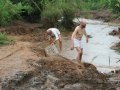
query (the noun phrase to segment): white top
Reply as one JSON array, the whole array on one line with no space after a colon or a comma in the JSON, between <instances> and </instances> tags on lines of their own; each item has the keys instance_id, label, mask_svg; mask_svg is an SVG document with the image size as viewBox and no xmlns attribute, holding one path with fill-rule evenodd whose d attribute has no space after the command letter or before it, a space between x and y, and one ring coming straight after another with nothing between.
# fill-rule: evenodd
<instances>
[{"instance_id":1,"label":"white top","mask_svg":"<svg viewBox=\"0 0 120 90\"><path fill-rule=\"evenodd\" d=\"M60 32L57 28L50 28L49 31L50 29L55 36L56 40L60 39L59 38Z\"/></svg>"}]
</instances>

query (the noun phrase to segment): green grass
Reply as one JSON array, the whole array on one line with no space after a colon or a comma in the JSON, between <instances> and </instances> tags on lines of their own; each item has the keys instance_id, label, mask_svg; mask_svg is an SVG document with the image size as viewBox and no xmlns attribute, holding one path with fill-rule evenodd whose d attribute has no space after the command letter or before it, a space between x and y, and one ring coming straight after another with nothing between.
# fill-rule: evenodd
<instances>
[{"instance_id":1,"label":"green grass","mask_svg":"<svg viewBox=\"0 0 120 90\"><path fill-rule=\"evenodd\" d=\"M12 44L16 42L17 41L13 38L6 36L8 35L4 33L0 33L0 46L2 46Z\"/></svg>"}]
</instances>

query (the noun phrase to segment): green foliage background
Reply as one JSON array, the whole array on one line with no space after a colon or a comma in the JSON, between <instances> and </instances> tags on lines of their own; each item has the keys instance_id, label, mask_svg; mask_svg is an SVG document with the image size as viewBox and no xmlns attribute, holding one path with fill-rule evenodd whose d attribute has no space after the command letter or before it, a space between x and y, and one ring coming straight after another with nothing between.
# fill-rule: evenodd
<instances>
[{"instance_id":1,"label":"green foliage background","mask_svg":"<svg viewBox=\"0 0 120 90\"><path fill-rule=\"evenodd\" d=\"M0 0L0 26L4 26L10 24L10 22L11 22L16 18L20 17L20 13L22 12L22 9L26 9L30 8L26 6L28 5L24 6L23 6L21 2L17 4L13 4L10 0Z\"/></svg>"},{"instance_id":2,"label":"green foliage background","mask_svg":"<svg viewBox=\"0 0 120 90\"><path fill-rule=\"evenodd\" d=\"M72 20L75 16L75 13L81 11L89 11L94 10L99 12L101 10L108 10L112 12L116 15L116 18L120 18L120 0L0 0L0 26L4 26L8 25L13 21L16 19L25 19L30 21L30 20L34 22L39 22L43 23L46 27L56 26L61 25L66 28L71 28L72 24ZM63 21L59 24L58 20L62 20Z\"/></svg>"}]
</instances>

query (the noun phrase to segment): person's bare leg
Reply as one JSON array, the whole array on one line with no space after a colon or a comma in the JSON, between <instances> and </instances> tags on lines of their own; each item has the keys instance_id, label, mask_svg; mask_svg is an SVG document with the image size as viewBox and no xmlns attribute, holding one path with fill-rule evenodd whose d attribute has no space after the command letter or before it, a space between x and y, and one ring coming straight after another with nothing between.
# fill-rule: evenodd
<instances>
[{"instance_id":1,"label":"person's bare leg","mask_svg":"<svg viewBox=\"0 0 120 90\"><path fill-rule=\"evenodd\" d=\"M63 36L59 35L59 43L60 53L62 50L62 37Z\"/></svg>"},{"instance_id":2,"label":"person's bare leg","mask_svg":"<svg viewBox=\"0 0 120 90\"><path fill-rule=\"evenodd\" d=\"M76 49L78 53L77 60L81 61L82 57L82 51L84 50L79 47L76 47Z\"/></svg>"},{"instance_id":3,"label":"person's bare leg","mask_svg":"<svg viewBox=\"0 0 120 90\"><path fill-rule=\"evenodd\" d=\"M62 41L63 40L59 39L59 43L60 53L62 50Z\"/></svg>"},{"instance_id":4,"label":"person's bare leg","mask_svg":"<svg viewBox=\"0 0 120 90\"><path fill-rule=\"evenodd\" d=\"M83 48L81 48L80 59L81 60L82 60L83 50Z\"/></svg>"}]
</instances>

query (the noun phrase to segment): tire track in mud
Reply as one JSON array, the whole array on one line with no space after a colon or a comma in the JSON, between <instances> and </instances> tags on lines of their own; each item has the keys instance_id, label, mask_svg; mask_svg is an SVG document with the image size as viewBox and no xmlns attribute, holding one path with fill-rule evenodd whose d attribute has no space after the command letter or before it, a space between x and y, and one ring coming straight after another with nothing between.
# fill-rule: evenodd
<instances>
[{"instance_id":1,"label":"tire track in mud","mask_svg":"<svg viewBox=\"0 0 120 90\"><path fill-rule=\"evenodd\" d=\"M6 56L0 59L1 60L3 60L13 55L15 54L13 53L16 53L22 50L23 50L23 48L19 48L21 49L18 49Z\"/></svg>"}]
</instances>

